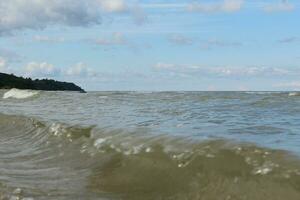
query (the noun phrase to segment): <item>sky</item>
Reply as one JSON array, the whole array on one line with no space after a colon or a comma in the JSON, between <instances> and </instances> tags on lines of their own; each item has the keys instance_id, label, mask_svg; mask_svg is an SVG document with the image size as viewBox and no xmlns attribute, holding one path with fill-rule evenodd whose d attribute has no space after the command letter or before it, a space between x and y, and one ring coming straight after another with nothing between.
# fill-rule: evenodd
<instances>
[{"instance_id":1,"label":"sky","mask_svg":"<svg viewBox=\"0 0 300 200\"><path fill-rule=\"evenodd\" d=\"M149 91L227 91L255 91L300 90L300 1L294 0L134 0L0 0L0 72L9 73L32 78L49 78L64 81L71 81L90 91L126 90Z\"/></svg>"}]
</instances>

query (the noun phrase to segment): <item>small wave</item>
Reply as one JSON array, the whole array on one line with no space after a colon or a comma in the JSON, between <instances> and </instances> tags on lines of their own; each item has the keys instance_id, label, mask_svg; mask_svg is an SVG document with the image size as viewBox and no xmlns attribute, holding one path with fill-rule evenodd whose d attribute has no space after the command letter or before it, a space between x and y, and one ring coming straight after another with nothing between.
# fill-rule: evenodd
<instances>
[{"instance_id":1,"label":"small wave","mask_svg":"<svg viewBox=\"0 0 300 200\"><path fill-rule=\"evenodd\" d=\"M40 93L37 91L26 90L14 89L16 88L12 89L7 92L3 95L3 99L13 98L18 99L24 99L32 97Z\"/></svg>"},{"instance_id":2,"label":"small wave","mask_svg":"<svg viewBox=\"0 0 300 200\"><path fill-rule=\"evenodd\" d=\"M181 200L208 199L247 199L268 200L281 199L298 200L300 195L300 163L298 159L283 151L264 148L249 144L239 144L222 140L198 141L164 135L151 135L123 130L115 130L93 127L71 126L67 124L41 122L34 119L18 116L0 115L0 172L5 184L10 183L16 189L13 195L18 194L46 200L59 199L113 199L136 200L164 199ZM0 185L0 200L1 198L1 183ZM7 193L12 194L9 188Z\"/></svg>"}]
</instances>

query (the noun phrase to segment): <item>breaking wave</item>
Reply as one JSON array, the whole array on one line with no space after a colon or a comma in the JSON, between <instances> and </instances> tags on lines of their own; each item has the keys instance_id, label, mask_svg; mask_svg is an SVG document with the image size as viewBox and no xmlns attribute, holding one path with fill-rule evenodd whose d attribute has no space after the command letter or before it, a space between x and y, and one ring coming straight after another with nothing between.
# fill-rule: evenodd
<instances>
[{"instance_id":1,"label":"breaking wave","mask_svg":"<svg viewBox=\"0 0 300 200\"><path fill-rule=\"evenodd\" d=\"M3 99L13 98L18 99L24 99L32 97L39 94L39 92L38 91L26 90L14 89L16 88L10 90L5 93L4 92Z\"/></svg>"},{"instance_id":2,"label":"breaking wave","mask_svg":"<svg viewBox=\"0 0 300 200\"><path fill-rule=\"evenodd\" d=\"M111 130L92 127L71 126L61 123L42 122L31 118L15 116L0 115L0 199L123 199L128 200L151 199L164 199L211 200L216 199L279 200L283 199L298 200L300 195L300 163L299 159L284 151L268 149L249 144L237 143L221 140L197 141L193 139L164 135L152 135L139 130L129 132L121 129Z\"/></svg>"},{"instance_id":3,"label":"breaking wave","mask_svg":"<svg viewBox=\"0 0 300 200\"><path fill-rule=\"evenodd\" d=\"M290 91L289 96L300 96L300 93L298 92L291 92Z\"/></svg>"}]
</instances>

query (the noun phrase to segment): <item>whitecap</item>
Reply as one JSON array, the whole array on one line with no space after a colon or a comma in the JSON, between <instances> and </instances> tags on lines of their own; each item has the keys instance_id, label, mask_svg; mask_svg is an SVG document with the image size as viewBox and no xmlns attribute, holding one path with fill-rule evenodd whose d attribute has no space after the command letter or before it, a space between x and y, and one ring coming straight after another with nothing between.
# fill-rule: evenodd
<instances>
[{"instance_id":1,"label":"whitecap","mask_svg":"<svg viewBox=\"0 0 300 200\"><path fill-rule=\"evenodd\" d=\"M296 92L291 92L287 95L292 96L300 96L300 93Z\"/></svg>"},{"instance_id":2,"label":"whitecap","mask_svg":"<svg viewBox=\"0 0 300 200\"><path fill-rule=\"evenodd\" d=\"M102 144L106 142L106 139L104 138L99 138L94 142L94 146L97 148L99 148L103 145Z\"/></svg>"},{"instance_id":3,"label":"whitecap","mask_svg":"<svg viewBox=\"0 0 300 200\"><path fill-rule=\"evenodd\" d=\"M26 90L14 89L16 88L12 89L7 92L3 95L3 99L13 98L18 99L24 99L32 97L40 93L37 91Z\"/></svg>"}]
</instances>

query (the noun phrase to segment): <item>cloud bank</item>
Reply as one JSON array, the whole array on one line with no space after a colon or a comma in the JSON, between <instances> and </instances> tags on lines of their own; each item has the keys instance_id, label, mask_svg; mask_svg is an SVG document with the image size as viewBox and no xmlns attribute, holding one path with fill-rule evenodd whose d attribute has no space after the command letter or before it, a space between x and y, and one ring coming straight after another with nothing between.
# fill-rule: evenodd
<instances>
[{"instance_id":1,"label":"cloud bank","mask_svg":"<svg viewBox=\"0 0 300 200\"><path fill-rule=\"evenodd\" d=\"M0 35L12 33L19 30L34 29L43 29L50 25L82 26L87 26L101 23L103 13L118 12L122 12L128 10L124 0L50 0L52 1L44 0L0 0Z\"/></svg>"}]
</instances>

